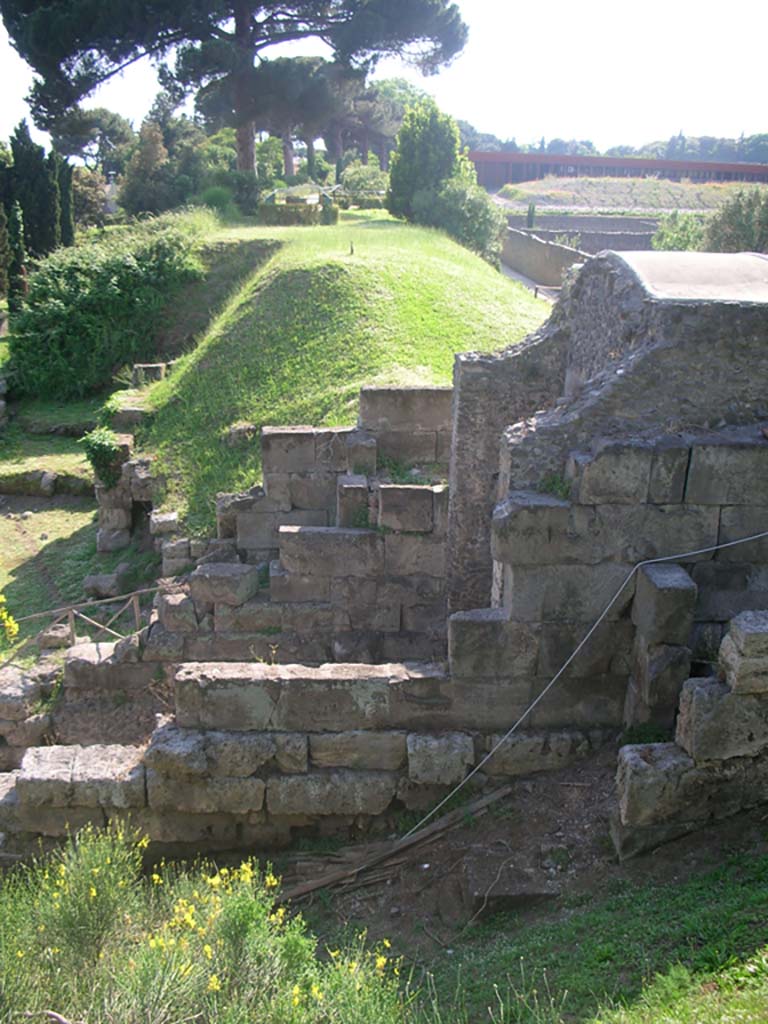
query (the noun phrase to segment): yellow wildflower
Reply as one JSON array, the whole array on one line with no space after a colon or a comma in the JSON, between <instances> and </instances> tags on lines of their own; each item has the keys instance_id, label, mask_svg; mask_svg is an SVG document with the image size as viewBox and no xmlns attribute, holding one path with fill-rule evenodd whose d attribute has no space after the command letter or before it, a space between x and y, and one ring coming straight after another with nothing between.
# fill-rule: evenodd
<instances>
[{"instance_id":1,"label":"yellow wildflower","mask_svg":"<svg viewBox=\"0 0 768 1024\"><path fill-rule=\"evenodd\" d=\"M279 879L270 871L266 875L264 881L265 887L269 889L278 887L279 883Z\"/></svg>"},{"instance_id":2,"label":"yellow wildflower","mask_svg":"<svg viewBox=\"0 0 768 1024\"><path fill-rule=\"evenodd\" d=\"M213 952L212 948L209 944L205 944L203 948L204 954L208 960L211 960L213 956Z\"/></svg>"},{"instance_id":3,"label":"yellow wildflower","mask_svg":"<svg viewBox=\"0 0 768 1024\"><path fill-rule=\"evenodd\" d=\"M391 948L391 943L389 939L388 938L384 938L382 942L382 945L387 949Z\"/></svg>"},{"instance_id":4,"label":"yellow wildflower","mask_svg":"<svg viewBox=\"0 0 768 1024\"><path fill-rule=\"evenodd\" d=\"M221 982L216 974L212 974L209 979L207 989L210 992L217 992L221 991Z\"/></svg>"},{"instance_id":5,"label":"yellow wildflower","mask_svg":"<svg viewBox=\"0 0 768 1024\"><path fill-rule=\"evenodd\" d=\"M375 966L377 971L382 972L385 968L388 961L388 958L382 954L376 955Z\"/></svg>"},{"instance_id":6,"label":"yellow wildflower","mask_svg":"<svg viewBox=\"0 0 768 1024\"><path fill-rule=\"evenodd\" d=\"M153 871L152 878L152 882L155 886L159 886L163 885L163 880L159 873Z\"/></svg>"},{"instance_id":7,"label":"yellow wildflower","mask_svg":"<svg viewBox=\"0 0 768 1024\"><path fill-rule=\"evenodd\" d=\"M316 984L312 984L311 989L311 994L316 1001L320 1002L324 999L323 993Z\"/></svg>"}]
</instances>

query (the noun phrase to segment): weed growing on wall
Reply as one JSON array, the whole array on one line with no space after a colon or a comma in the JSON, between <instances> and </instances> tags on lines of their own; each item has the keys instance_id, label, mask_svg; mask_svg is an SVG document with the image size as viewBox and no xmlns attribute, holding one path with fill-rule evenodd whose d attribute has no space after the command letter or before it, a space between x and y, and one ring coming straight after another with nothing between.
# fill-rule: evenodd
<instances>
[{"instance_id":1,"label":"weed growing on wall","mask_svg":"<svg viewBox=\"0 0 768 1024\"><path fill-rule=\"evenodd\" d=\"M203 275L197 252L200 235L214 224L213 215L200 210L194 214L168 215L128 228L114 230L74 248L58 250L41 262L31 277L24 310L15 319L9 342L17 392L25 395L63 399L79 398L108 384L116 367L153 353L153 334L170 299L182 284Z\"/></svg>"},{"instance_id":2,"label":"weed growing on wall","mask_svg":"<svg viewBox=\"0 0 768 1024\"><path fill-rule=\"evenodd\" d=\"M99 427L83 437L82 442L88 459L98 480L108 488L115 487L119 480L121 472L120 447L117 435L109 429L104 427Z\"/></svg>"}]
</instances>

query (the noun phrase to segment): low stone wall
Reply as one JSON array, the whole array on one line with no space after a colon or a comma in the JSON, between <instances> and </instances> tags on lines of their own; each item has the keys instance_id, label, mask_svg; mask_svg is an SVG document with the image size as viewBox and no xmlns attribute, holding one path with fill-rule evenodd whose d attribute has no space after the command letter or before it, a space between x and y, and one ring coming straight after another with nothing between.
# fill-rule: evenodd
<instances>
[{"instance_id":1,"label":"low stone wall","mask_svg":"<svg viewBox=\"0 0 768 1024\"><path fill-rule=\"evenodd\" d=\"M768 796L768 612L745 612L735 618L720 648L718 676L688 679L682 690L674 743L625 746L620 750L617 777L618 808L612 823L612 833L619 857L625 858L696 829L713 820L724 818L765 801Z\"/></svg>"},{"instance_id":2,"label":"low stone wall","mask_svg":"<svg viewBox=\"0 0 768 1024\"><path fill-rule=\"evenodd\" d=\"M505 232L502 245L502 262L510 268L523 274L542 286L561 287L565 273L575 264L590 259L588 254L579 250L550 241L545 241L536 236L510 228Z\"/></svg>"},{"instance_id":3,"label":"low stone wall","mask_svg":"<svg viewBox=\"0 0 768 1024\"><path fill-rule=\"evenodd\" d=\"M537 226L524 232L543 241L562 245L564 236L579 252L594 255L604 250L619 251L644 251L651 250L654 231L627 231L559 229L548 229Z\"/></svg>"},{"instance_id":4,"label":"low stone wall","mask_svg":"<svg viewBox=\"0 0 768 1024\"><path fill-rule=\"evenodd\" d=\"M659 223L658 218L604 215L558 214L537 212L533 228L528 228L528 219L526 214L510 214L507 218L508 227L519 229L552 231L569 234L581 231L594 232L655 232Z\"/></svg>"}]
</instances>

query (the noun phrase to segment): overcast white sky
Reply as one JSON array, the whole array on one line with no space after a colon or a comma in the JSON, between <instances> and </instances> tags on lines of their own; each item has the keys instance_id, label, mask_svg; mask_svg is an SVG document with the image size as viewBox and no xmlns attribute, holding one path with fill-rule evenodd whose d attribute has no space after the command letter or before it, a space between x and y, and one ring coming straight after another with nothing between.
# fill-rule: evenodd
<instances>
[{"instance_id":1,"label":"overcast white sky","mask_svg":"<svg viewBox=\"0 0 768 1024\"><path fill-rule=\"evenodd\" d=\"M393 60L380 64L378 76L406 76L434 95L442 109L502 138L515 137L519 143L554 137L590 139L601 149L620 143L638 145L678 133L732 137L768 131L766 110L765 5L761 0L732 0L722 8L692 0L651 0L630 4L614 0L546 0L540 3L513 3L508 0L458 0L469 29L469 42L463 53L436 77L425 79ZM143 61L93 95L84 105L108 106L139 124L158 89L153 68ZM24 98L33 76L9 44L0 22L0 138L6 139L21 117L29 115ZM320 47L310 43L301 52L320 52Z\"/></svg>"}]
</instances>

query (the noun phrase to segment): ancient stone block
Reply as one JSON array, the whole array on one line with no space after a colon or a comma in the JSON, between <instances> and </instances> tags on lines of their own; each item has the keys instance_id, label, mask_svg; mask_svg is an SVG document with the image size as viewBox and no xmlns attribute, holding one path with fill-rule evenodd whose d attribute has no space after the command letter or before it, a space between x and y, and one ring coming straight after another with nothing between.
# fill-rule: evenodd
<instances>
[{"instance_id":1,"label":"ancient stone block","mask_svg":"<svg viewBox=\"0 0 768 1024\"><path fill-rule=\"evenodd\" d=\"M154 810L180 811L195 814L210 814L224 812L231 814L245 814L262 809L264 801L265 782L255 778L217 778L188 781L168 779L152 770L147 770L147 793L149 807Z\"/></svg>"},{"instance_id":2,"label":"ancient stone block","mask_svg":"<svg viewBox=\"0 0 768 1024\"><path fill-rule=\"evenodd\" d=\"M118 663L114 656L116 644L112 643L87 643L74 646L66 652L64 664L64 685L66 689L97 691L144 691L151 681L156 669L152 663Z\"/></svg>"},{"instance_id":3,"label":"ancient stone block","mask_svg":"<svg viewBox=\"0 0 768 1024\"><path fill-rule=\"evenodd\" d=\"M275 506L272 511L288 511L292 508L290 493L290 488L291 474L287 473L272 473L264 472L264 485L266 493L270 501Z\"/></svg>"},{"instance_id":4,"label":"ancient stone block","mask_svg":"<svg viewBox=\"0 0 768 1024\"><path fill-rule=\"evenodd\" d=\"M265 595L250 599L238 607L225 604L216 604L214 614L215 628L217 632L242 632L255 633L263 631L278 632L282 630L283 618L281 604L271 602Z\"/></svg>"},{"instance_id":5,"label":"ancient stone block","mask_svg":"<svg viewBox=\"0 0 768 1024\"><path fill-rule=\"evenodd\" d=\"M114 508L104 507L99 510L98 520L100 529L108 533L130 530L131 524L131 513L130 509L124 508Z\"/></svg>"},{"instance_id":6,"label":"ancient stone block","mask_svg":"<svg viewBox=\"0 0 768 1024\"><path fill-rule=\"evenodd\" d=\"M729 543L765 532L768 519L768 503L760 506L738 505L729 505L721 508L719 543ZM760 540L737 544L732 547L721 549L717 554L717 560L723 562L735 562L768 565L768 537Z\"/></svg>"},{"instance_id":7,"label":"ancient stone block","mask_svg":"<svg viewBox=\"0 0 768 1024\"><path fill-rule=\"evenodd\" d=\"M53 838L59 838L72 835L89 825L99 828L104 825L104 811L100 808L90 808L47 806L42 807L19 803L16 808L16 826L21 831Z\"/></svg>"},{"instance_id":8,"label":"ancient stone block","mask_svg":"<svg viewBox=\"0 0 768 1024\"><path fill-rule=\"evenodd\" d=\"M712 621L727 622L742 612L760 608L768 608L768 566L717 560L712 562L700 563L692 567L691 574L699 589L694 613L695 621Z\"/></svg>"},{"instance_id":9,"label":"ancient stone block","mask_svg":"<svg viewBox=\"0 0 768 1024\"><path fill-rule=\"evenodd\" d=\"M395 771L402 767L406 759L406 734L402 732L384 732L354 731L334 733L314 733L309 736L310 755L312 766L320 768L344 768Z\"/></svg>"},{"instance_id":10,"label":"ancient stone block","mask_svg":"<svg viewBox=\"0 0 768 1024\"><path fill-rule=\"evenodd\" d=\"M18 803L18 798L16 792L16 773L10 771L0 773L0 831L7 832L12 832L18 829L16 814Z\"/></svg>"},{"instance_id":11,"label":"ancient stone block","mask_svg":"<svg viewBox=\"0 0 768 1024\"><path fill-rule=\"evenodd\" d=\"M145 782L141 748L121 745L92 745L77 748L71 776L71 802L75 807L117 809L139 808L145 806Z\"/></svg>"},{"instance_id":12,"label":"ancient stone block","mask_svg":"<svg viewBox=\"0 0 768 1024\"><path fill-rule=\"evenodd\" d=\"M395 794L397 778L394 774L376 771L335 771L327 773L270 777L267 784L267 809L271 815L307 815L311 816L344 815L376 815L382 813L389 805Z\"/></svg>"},{"instance_id":13,"label":"ancient stone block","mask_svg":"<svg viewBox=\"0 0 768 1024\"><path fill-rule=\"evenodd\" d=\"M760 695L736 694L727 686L714 678L704 679L689 679L682 689L676 735L676 741L696 762L722 760L737 757L754 757L768 747L768 697Z\"/></svg>"},{"instance_id":14,"label":"ancient stone block","mask_svg":"<svg viewBox=\"0 0 768 1024\"><path fill-rule=\"evenodd\" d=\"M687 446L675 446L671 444L659 444L654 449L652 459L647 501L653 504L677 504L683 501L690 451Z\"/></svg>"},{"instance_id":15,"label":"ancient stone block","mask_svg":"<svg viewBox=\"0 0 768 1024\"><path fill-rule=\"evenodd\" d=\"M441 537L447 536L448 531L450 491L447 484L440 484L432 487L433 497L433 535Z\"/></svg>"},{"instance_id":16,"label":"ancient stone block","mask_svg":"<svg viewBox=\"0 0 768 1024\"><path fill-rule=\"evenodd\" d=\"M213 777L247 777L252 775L274 758L276 753L275 740L270 734L214 731L205 733L205 751L208 762L208 770Z\"/></svg>"},{"instance_id":17,"label":"ancient stone block","mask_svg":"<svg viewBox=\"0 0 768 1024\"><path fill-rule=\"evenodd\" d=\"M431 532L434 523L433 514L433 495L431 487L411 485L394 485L382 484L378 491L379 502L378 519L378 527L401 532L415 532L422 533Z\"/></svg>"},{"instance_id":18,"label":"ancient stone block","mask_svg":"<svg viewBox=\"0 0 768 1024\"><path fill-rule=\"evenodd\" d=\"M392 632L373 634L378 637L376 661L393 662L397 661L408 662L436 662L445 659L445 639L436 628L432 635L428 634L409 632Z\"/></svg>"},{"instance_id":19,"label":"ancient stone block","mask_svg":"<svg viewBox=\"0 0 768 1024\"><path fill-rule=\"evenodd\" d=\"M637 574L637 587L632 609L632 621L645 636L649 644L669 644L684 645L688 642L693 622L693 615L697 592L695 581L677 564L658 564L642 567Z\"/></svg>"},{"instance_id":20,"label":"ancient stone block","mask_svg":"<svg viewBox=\"0 0 768 1024\"><path fill-rule=\"evenodd\" d=\"M160 593L158 601L158 614L161 624L170 632L179 634L196 632L198 625L194 603L187 593L179 591Z\"/></svg>"},{"instance_id":21,"label":"ancient stone block","mask_svg":"<svg viewBox=\"0 0 768 1024\"><path fill-rule=\"evenodd\" d=\"M283 630L287 632L294 632L306 636L328 633L333 630L334 618L334 611L330 605L314 602L290 603L281 609Z\"/></svg>"},{"instance_id":22,"label":"ancient stone block","mask_svg":"<svg viewBox=\"0 0 768 1024\"><path fill-rule=\"evenodd\" d=\"M608 560L629 563L704 548L714 544L718 533L719 513L715 507L683 505L610 505L588 506L573 505L549 495L536 492L514 492L495 508L492 524L492 554L496 561L514 565L594 564ZM712 557L703 555L687 559L691 561Z\"/></svg>"},{"instance_id":23,"label":"ancient stone block","mask_svg":"<svg viewBox=\"0 0 768 1024\"><path fill-rule=\"evenodd\" d=\"M145 663L156 662L166 662L181 661L184 655L185 637L191 634L173 633L168 630L160 622L156 622L149 627L141 658Z\"/></svg>"},{"instance_id":24,"label":"ancient stone block","mask_svg":"<svg viewBox=\"0 0 768 1024\"><path fill-rule=\"evenodd\" d=\"M166 363L155 363L153 364L135 363L132 369L132 388L139 388L143 387L150 383L164 379L166 372Z\"/></svg>"},{"instance_id":25,"label":"ancient stone block","mask_svg":"<svg viewBox=\"0 0 768 1024\"><path fill-rule=\"evenodd\" d=\"M369 523L369 493L367 477L359 474L346 474L337 477L336 506L336 526L341 527L367 527Z\"/></svg>"},{"instance_id":26,"label":"ancient stone block","mask_svg":"<svg viewBox=\"0 0 768 1024\"><path fill-rule=\"evenodd\" d=\"M588 678L606 674L627 674L630 669L634 629L628 621L622 620L617 622L606 621L601 624L567 669L567 678ZM536 664L536 674L541 677L551 676L560 670L582 641L595 621L587 620L581 623L544 623L538 628L539 654Z\"/></svg>"},{"instance_id":27,"label":"ancient stone block","mask_svg":"<svg viewBox=\"0 0 768 1024\"><path fill-rule=\"evenodd\" d=\"M28 717L34 704L40 699L42 692L42 687L39 679L35 679L21 669L15 666L8 666L0 671L0 719L12 721L19 721Z\"/></svg>"},{"instance_id":28,"label":"ancient stone block","mask_svg":"<svg viewBox=\"0 0 768 1024\"><path fill-rule=\"evenodd\" d=\"M130 531L127 529L112 529L98 528L96 536L96 548L98 553L108 553L128 547L130 544Z\"/></svg>"},{"instance_id":29,"label":"ancient stone block","mask_svg":"<svg viewBox=\"0 0 768 1024\"><path fill-rule=\"evenodd\" d=\"M567 674L560 678L556 686L547 693L525 721L526 728L536 729L591 728L597 727L618 728L622 725L627 685L627 675L623 674L605 674L590 678L581 678ZM530 681L529 702L538 696L546 685L551 681L552 676L536 677ZM497 722L491 727L499 728L501 724Z\"/></svg>"},{"instance_id":30,"label":"ancient stone block","mask_svg":"<svg viewBox=\"0 0 768 1024\"><path fill-rule=\"evenodd\" d=\"M452 387L385 388L373 387L363 387L360 392L359 421L361 427L378 433L387 430L449 430L451 423Z\"/></svg>"},{"instance_id":31,"label":"ancient stone block","mask_svg":"<svg viewBox=\"0 0 768 1024\"><path fill-rule=\"evenodd\" d=\"M723 639L719 652L719 666L724 675L729 686L735 693L745 694L754 693L759 694L768 692L768 655L749 657L741 653L738 648L736 639L729 633Z\"/></svg>"},{"instance_id":32,"label":"ancient stone block","mask_svg":"<svg viewBox=\"0 0 768 1024\"><path fill-rule=\"evenodd\" d=\"M74 746L50 746L29 748L24 756L16 784L16 791L20 802L28 806L44 806L65 807L70 804L73 792L72 777L76 757L81 748Z\"/></svg>"},{"instance_id":33,"label":"ancient stone block","mask_svg":"<svg viewBox=\"0 0 768 1024\"><path fill-rule=\"evenodd\" d=\"M179 527L179 517L177 512L161 512L153 510L150 514L149 521L150 534L154 536L161 536L171 534L177 531Z\"/></svg>"},{"instance_id":34,"label":"ancient stone block","mask_svg":"<svg viewBox=\"0 0 768 1024\"><path fill-rule=\"evenodd\" d=\"M683 684L690 676L690 651L689 647L660 644L650 646L642 634L638 633L635 644L633 674L643 699L652 707L662 705L669 707L672 720Z\"/></svg>"},{"instance_id":35,"label":"ancient stone block","mask_svg":"<svg viewBox=\"0 0 768 1024\"><path fill-rule=\"evenodd\" d=\"M612 563L591 566L505 566L504 585L504 604L513 620L528 622L585 622L596 619L605 609L611 599L618 595L608 613L608 620L619 619L634 596L635 588L635 576L621 589L629 577L631 566Z\"/></svg>"},{"instance_id":36,"label":"ancient stone block","mask_svg":"<svg viewBox=\"0 0 768 1024\"><path fill-rule=\"evenodd\" d=\"M261 436L262 452L262 464L265 473L290 473L311 471L315 465L315 429L307 426L289 426L287 427L263 427Z\"/></svg>"},{"instance_id":37,"label":"ancient stone block","mask_svg":"<svg viewBox=\"0 0 768 1024\"><path fill-rule=\"evenodd\" d=\"M742 613L732 620L729 627L729 634L738 651L748 658L768 658L768 611L758 611L750 610Z\"/></svg>"},{"instance_id":38,"label":"ancient stone block","mask_svg":"<svg viewBox=\"0 0 768 1024\"><path fill-rule=\"evenodd\" d=\"M472 738L464 733L448 733L437 736L423 735L411 733L407 738L408 774L411 780L420 784L434 784L451 785L462 780L466 773L467 767L474 764L474 744Z\"/></svg>"},{"instance_id":39,"label":"ancient stone block","mask_svg":"<svg viewBox=\"0 0 768 1024\"><path fill-rule=\"evenodd\" d=\"M273 561L270 565L270 597L273 602L285 603L315 601L326 601L330 599L331 581L328 577L287 572L278 561Z\"/></svg>"},{"instance_id":40,"label":"ancient stone block","mask_svg":"<svg viewBox=\"0 0 768 1024\"><path fill-rule=\"evenodd\" d=\"M571 456L566 473L572 484L572 499L581 504L636 504L645 502L647 498L652 462L652 449L649 445L602 441L597 443L595 451L590 455Z\"/></svg>"},{"instance_id":41,"label":"ancient stone block","mask_svg":"<svg viewBox=\"0 0 768 1024\"><path fill-rule=\"evenodd\" d=\"M384 570L384 539L373 531L347 528L323 528L284 526L279 530L280 560L284 568L291 573L327 576L375 576Z\"/></svg>"},{"instance_id":42,"label":"ancient stone block","mask_svg":"<svg viewBox=\"0 0 768 1024\"><path fill-rule=\"evenodd\" d=\"M190 549L190 542L188 538L177 538L163 541L162 546L162 552L163 558L178 560L189 560L191 556Z\"/></svg>"},{"instance_id":43,"label":"ancient stone block","mask_svg":"<svg viewBox=\"0 0 768 1024\"><path fill-rule=\"evenodd\" d=\"M31 715L21 721L0 721L0 734L10 747L24 748L41 745L46 739L50 738L52 727L52 719L50 714L44 712Z\"/></svg>"},{"instance_id":44,"label":"ancient stone block","mask_svg":"<svg viewBox=\"0 0 768 1024\"><path fill-rule=\"evenodd\" d=\"M689 503L703 505L768 505L768 446L762 438L756 438L755 443L707 445L695 445L692 449L685 499Z\"/></svg>"},{"instance_id":45,"label":"ancient stone block","mask_svg":"<svg viewBox=\"0 0 768 1024\"><path fill-rule=\"evenodd\" d=\"M423 605L411 604L402 607L402 628L404 632L422 633L426 635L443 637L447 636L447 614L446 601L444 597L432 603Z\"/></svg>"},{"instance_id":46,"label":"ancient stone block","mask_svg":"<svg viewBox=\"0 0 768 1024\"><path fill-rule=\"evenodd\" d=\"M431 465L437 461L437 433L432 431L387 430L377 433L377 446L379 463L385 460L407 465Z\"/></svg>"},{"instance_id":47,"label":"ancient stone block","mask_svg":"<svg viewBox=\"0 0 768 1024\"><path fill-rule=\"evenodd\" d=\"M505 678L512 676L534 675L539 649L538 629L528 624L511 622L505 609L483 609L475 611L454 613L448 620L449 658L452 676L469 678L476 677Z\"/></svg>"},{"instance_id":48,"label":"ancient stone block","mask_svg":"<svg viewBox=\"0 0 768 1024\"><path fill-rule=\"evenodd\" d=\"M635 856L681 837L701 826L696 822L671 822L667 824L643 827L623 825L617 808L610 816L609 825L611 837L620 862L623 862Z\"/></svg>"},{"instance_id":49,"label":"ancient stone block","mask_svg":"<svg viewBox=\"0 0 768 1024\"><path fill-rule=\"evenodd\" d=\"M333 473L315 472L307 475L291 474L289 482L289 491L292 508L303 510L326 510L336 512L336 488L337 476ZM308 523L305 525L327 525L327 520L323 523Z\"/></svg>"},{"instance_id":50,"label":"ancient stone block","mask_svg":"<svg viewBox=\"0 0 768 1024\"><path fill-rule=\"evenodd\" d=\"M446 564L446 545L444 539L420 535L387 534L384 538L385 562L387 575L398 576L406 576L413 574L442 578L445 574Z\"/></svg>"},{"instance_id":51,"label":"ancient stone block","mask_svg":"<svg viewBox=\"0 0 768 1024\"><path fill-rule=\"evenodd\" d=\"M256 566L233 563L210 563L197 567L190 577L190 594L195 601L208 602L238 606L243 604L257 593L259 588L259 572Z\"/></svg>"},{"instance_id":52,"label":"ancient stone block","mask_svg":"<svg viewBox=\"0 0 768 1024\"><path fill-rule=\"evenodd\" d=\"M346 471L349 439L358 432L353 428L347 427L315 429L315 460L318 468L332 474Z\"/></svg>"},{"instance_id":53,"label":"ancient stone block","mask_svg":"<svg viewBox=\"0 0 768 1024\"><path fill-rule=\"evenodd\" d=\"M167 723L154 731L144 757L146 766L167 777L183 779L199 778L206 774L208 767L205 750L205 735L197 730L182 729L172 723Z\"/></svg>"},{"instance_id":54,"label":"ancient stone block","mask_svg":"<svg viewBox=\"0 0 768 1024\"><path fill-rule=\"evenodd\" d=\"M284 773L288 774L305 773L308 769L308 739L306 735L299 733L276 733L274 737L276 748L276 763L279 770Z\"/></svg>"},{"instance_id":55,"label":"ancient stone block","mask_svg":"<svg viewBox=\"0 0 768 1024\"><path fill-rule=\"evenodd\" d=\"M590 752L590 743L584 732L562 730L542 733L521 732L511 735L484 766L482 771L491 776L512 776L532 774L541 771L555 770ZM486 751L491 751L502 738L497 734L486 738Z\"/></svg>"}]
</instances>

